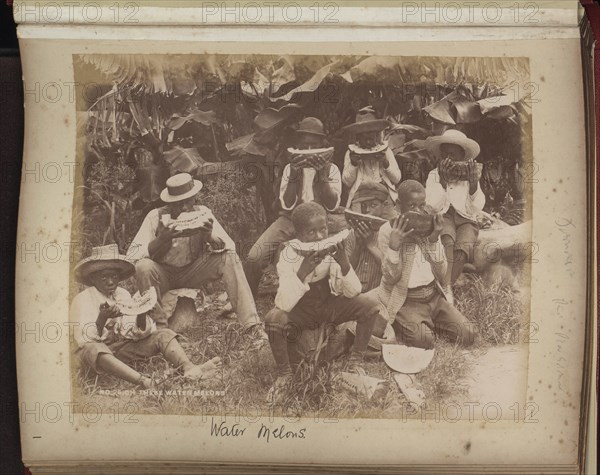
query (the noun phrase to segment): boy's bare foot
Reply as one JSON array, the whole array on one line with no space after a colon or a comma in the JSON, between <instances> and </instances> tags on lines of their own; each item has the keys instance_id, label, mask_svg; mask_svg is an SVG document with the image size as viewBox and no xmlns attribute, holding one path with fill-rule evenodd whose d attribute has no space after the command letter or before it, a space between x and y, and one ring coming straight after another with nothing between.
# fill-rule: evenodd
<instances>
[{"instance_id":1,"label":"boy's bare foot","mask_svg":"<svg viewBox=\"0 0 600 475\"><path fill-rule=\"evenodd\" d=\"M152 379L148 377L144 376L140 376L139 385L140 385L145 389L151 389L154 385L154 383Z\"/></svg>"},{"instance_id":2,"label":"boy's bare foot","mask_svg":"<svg viewBox=\"0 0 600 475\"><path fill-rule=\"evenodd\" d=\"M193 380L200 380L211 379L217 376L218 372L221 371L222 365L221 359L219 357L215 357L203 364L199 365L191 365L184 369L184 377Z\"/></svg>"}]
</instances>

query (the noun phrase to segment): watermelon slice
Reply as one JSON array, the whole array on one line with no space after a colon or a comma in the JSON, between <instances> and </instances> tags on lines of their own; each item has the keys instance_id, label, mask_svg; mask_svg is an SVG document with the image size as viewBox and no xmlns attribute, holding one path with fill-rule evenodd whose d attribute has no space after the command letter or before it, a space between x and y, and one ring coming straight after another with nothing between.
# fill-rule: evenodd
<instances>
[{"instance_id":1,"label":"watermelon slice","mask_svg":"<svg viewBox=\"0 0 600 475\"><path fill-rule=\"evenodd\" d=\"M288 152L292 155L292 163L301 168L307 168L317 166L322 166L331 161L333 156L334 148L329 146L328 148L310 149L304 149L288 148ZM308 160L310 157L311 161Z\"/></svg>"},{"instance_id":2,"label":"watermelon slice","mask_svg":"<svg viewBox=\"0 0 600 475\"><path fill-rule=\"evenodd\" d=\"M334 251L336 246L348 237L350 232L347 228L336 234L320 241L312 242L303 242L297 239L288 242L288 245L294 249L299 254L304 257L315 251L321 252L326 254Z\"/></svg>"},{"instance_id":3,"label":"watermelon slice","mask_svg":"<svg viewBox=\"0 0 600 475\"><path fill-rule=\"evenodd\" d=\"M366 149L362 148L355 144L349 144L348 149L352 152L358 155L368 155L378 153L385 151L388 147L388 141L383 141L383 142L370 149Z\"/></svg>"},{"instance_id":4,"label":"watermelon slice","mask_svg":"<svg viewBox=\"0 0 600 475\"><path fill-rule=\"evenodd\" d=\"M408 219L408 223L405 229L414 229L413 234L419 237L425 237L429 236L432 232L434 227L434 215L422 214L411 211L403 214Z\"/></svg>"},{"instance_id":5,"label":"watermelon slice","mask_svg":"<svg viewBox=\"0 0 600 475\"><path fill-rule=\"evenodd\" d=\"M347 209L344 212L346 220L351 227L356 228L359 222L363 222L369 226L371 230L377 231L384 224L389 221L385 219L371 215L369 215L360 213Z\"/></svg>"},{"instance_id":6,"label":"watermelon slice","mask_svg":"<svg viewBox=\"0 0 600 475\"><path fill-rule=\"evenodd\" d=\"M202 227L207 223L210 217L209 213L202 211L194 211L190 212L181 212L176 219L171 219L170 213L162 215L162 224L166 227L171 225L174 226L176 231L192 231Z\"/></svg>"}]
</instances>

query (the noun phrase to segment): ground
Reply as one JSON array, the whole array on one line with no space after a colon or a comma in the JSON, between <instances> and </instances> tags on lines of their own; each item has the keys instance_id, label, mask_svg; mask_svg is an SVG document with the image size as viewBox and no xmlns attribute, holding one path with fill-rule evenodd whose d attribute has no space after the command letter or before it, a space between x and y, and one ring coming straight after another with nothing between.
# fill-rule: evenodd
<instances>
[{"instance_id":1,"label":"ground","mask_svg":"<svg viewBox=\"0 0 600 475\"><path fill-rule=\"evenodd\" d=\"M347 391L339 386L334 377L343 366L341 360L319 366L307 361L300 369L297 381L281 404L268 408L267 394L275 379L274 362L268 345L257 351L252 348L252 340L241 332L241 327L231 316L223 315L221 292L218 285L210 288L201 305L200 318L181 333L183 346L194 363L202 363L215 356L220 356L225 364L222 379L208 383L188 382L160 356L135 363L135 368L160 382L155 393L142 393L131 384L106 375L95 375L79 370L73 386L75 400L81 404L92 403L109 408L117 404L131 413L174 414L204 414L241 411L266 414L317 417L397 418L406 415L407 401L392 378L391 371L381 358L364 364L366 374L385 380L384 388L371 399ZM517 291L499 284L490 285L474 274L465 274L454 288L458 308L471 320L477 322L482 338L469 350L442 340L437 341L434 359L427 368L416 376L426 396L426 406L467 400L482 392L478 380L493 387L494 373L503 364L498 362L497 351L485 356L495 348L522 348L528 315ZM261 295L257 301L259 315L264 315L273 305L274 276L271 271L263 281ZM510 369L504 368L502 384L514 386ZM490 365L491 372L482 370L479 361Z\"/></svg>"}]
</instances>

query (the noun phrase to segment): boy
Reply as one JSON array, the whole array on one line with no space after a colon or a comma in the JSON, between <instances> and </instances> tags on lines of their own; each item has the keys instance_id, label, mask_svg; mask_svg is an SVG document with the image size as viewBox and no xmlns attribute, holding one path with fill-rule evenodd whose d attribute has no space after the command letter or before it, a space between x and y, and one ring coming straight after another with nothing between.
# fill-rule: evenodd
<instances>
[{"instance_id":1,"label":"boy","mask_svg":"<svg viewBox=\"0 0 600 475\"><path fill-rule=\"evenodd\" d=\"M214 378L221 366L220 358L215 358L201 365L196 365L191 362L177 340L174 331L164 328L158 330L150 316L131 316L121 315L117 302L127 302L131 297L128 291L118 286L119 282L128 278L135 273L135 266L127 261L125 256L119 255L117 246L113 244L101 247L93 248L91 257L82 260L75 268L75 276L78 281L89 286L75 297L70 307L70 321L77 323L74 336L79 348L77 352L83 364L97 372L103 371L109 374L145 388L151 388L153 381L132 368L126 363L134 360L147 358L159 354L176 367L182 369L185 377L193 380Z\"/></svg>"},{"instance_id":2,"label":"boy","mask_svg":"<svg viewBox=\"0 0 600 475\"><path fill-rule=\"evenodd\" d=\"M480 148L477 142L466 137L462 132L455 130L448 130L440 136L427 138L426 148L438 161L438 167L430 172L426 184L426 201L435 211L444 215L441 237L448 259L447 281L454 283L462 273L465 263L473 261L475 244L478 238L479 229L477 221L485 204L485 197L479 184L480 173L474 160L479 154ZM456 169L461 166L467 173L457 177Z\"/></svg>"},{"instance_id":3,"label":"boy","mask_svg":"<svg viewBox=\"0 0 600 475\"><path fill-rule=\"evenodd\" d=\"M382 280L379 290L380 301L387 307L389 316L393 319L393 326L398 336L406 345L428 349L433 348L435 340L434 332L443 334L453 341L469 346L474 342L476 331L473 324L466 319L445 297L447 285L446 275L447 265L444 250L439 241L443 226L442 214L435 215L433 230L429 236L422 238L414 236L414 230L408 228L408 221L403 214L409 211L421 212L424 208L426 200L424 187L418 182L413 180L406 180L398 186L398 200L401 216L392 223L385 223L379 231L379 247L384 256L382 267Z\"/></svg>"},{"instance_id":4,"label":"boy","mask_svg":"<svg viewBox=\"0 0 600 475\"><path fill-rule=\"evenodd\" d=\"M279 216L263 233L251 248L244 264L244 268L252 293L256 299L258 288L264 268L276 261L277 253L281 244L295 237L294 229L290 216L295 207L304 202L315 201L321 204L329 211L333 211L339 206L341 193L341 176L338 167L334 164L329 162L308 167L297 167L297 161L293 160L285 166L282 175L279 198L282 210ZM319 149L325 147L326 139L322 122L314 117L307 117L300 122L294 135L296 149Z\"/></svg>"},{"instance_id":5,"label":"boy","mask_svg":"<svg viewBox=\"0 0 600 475\"><path fill-rule=\"evenodd\" d=\"M196 199L203 185L199 180L194 180L188 173L180 173L169 178L160 196L166 206L149 211L129 248L128 256L137 261L135 265L137 285L141 293L152 287L157 289L160 311L155 313L155 319L158 326L167 326L167 317L160 307L161 298L168 290L180 288L198 288L206 282L222 278L228 296L241 324L247 332L259 342L267 339L239 258L235 249L235 244L207 207L196 204ZM175 230L172 226L163 224L163 215L168 214L171 219L176 219L182 212L202 211L208 218L204 225L192 233Z\"/></svg>"},{"instance_id":6,"label":"boy","mask_svg":"<svg viewBox=\"0 0 600 475\"><path fill-rule=\"evenodd\" d=\"M383 184L386 188L390 197L390 204L394 202L396 198L395 186L401 180L401 172L392 151L383 140L382 132L389 126L389 121L382 119L376 119L373 107L366 107L358 111L355 123L347 126L342 129L354 137L354 143L348 145L348 150L345 155L342 179L345 186L349 188L347 206L350 207L357 189L363 182L370 181Z\"/></svg>"},{"instance_id":7,"label":"boy","mask_svg":"<svg viewBox=\"0 0 600 475\"><path fill-rule=\"evenodd\" d=\"M378 231L373 230L365 222L360 222L351 232L347 240L347 251L350 257L350 261L362 285L362 292L367 292L379 286L382 276L381 272L382 254L378 247ZM386 187L380 183L366 182L360 185L355 194L352 204L356 211L365 214L385 218L385 203L389 196Z\"/></svg>"},{"instance_id":8,"label":"boy","mask_svg":"<svg viewBox=\"0 0 600 475\"><path fill-rule=\"evenodd\" d=\"M275 300L276 307L266 315L265 320L271 348L277 367L277 378L273 391L275 395L291 380L292 374L290 360L295 363L297 359L295 342L303 329L316 329L322 322L334 325L349 321L357 321L356 335L348 362L356 369L361 362L369 341L378 311L376 300L361 294L361 284L350 263L343 243L338 244L333 254L314 251L303 257L288 243L282 252L277 268L279 279L279 287ZM327 216L325 209L319 204L314 202L300 204L293 212L291 217L299 242L316 242L328 237Z\"/></svg>"}]
</instances>

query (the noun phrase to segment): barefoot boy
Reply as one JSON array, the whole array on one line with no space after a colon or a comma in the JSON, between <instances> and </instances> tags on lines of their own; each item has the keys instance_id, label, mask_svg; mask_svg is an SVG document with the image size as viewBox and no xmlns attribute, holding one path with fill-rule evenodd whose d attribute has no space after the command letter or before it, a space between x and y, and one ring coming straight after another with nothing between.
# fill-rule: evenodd
<instances>
[{"instance_id":1,"label":"barefoot boy","mask_svg":"<svg viewBox=\"0 0 600 475\"><path fill-rule=\"evenodd\" d=\"M401 216L392 223L384 224L379 232L379 247L384 256L382 268L383 277L379 291L380 299L386 306L397 335L406 345L428 349L433 348L436 334L443 334L451 340L467 346L472 344L476 335L474 324L466 319L445 297L441 289L447 286L446 276L447 266L444 249L439 240L443 225L442 214L435 215L433 230L428 237L416 237L413 229L409 227L405 213L409 211L421 212L425 206L425 189L418 181L406 180L398 186L398 200Z\"/></svg>"},{"instance_id":2,"label":"barefoot boy","mask_svg":"<svg viewBox=\"0 0 600 475\"><path fill-rule=\"evenodd\" d=\"M221 366L220 358L215 358L202 365L196 365L191 362L177 340L175 332L166 328L157 329L154 322L147 314L140 317L122 315L117 302L128 302L131 297L128 291L118 286L119 282L133 275L135 271L134 265L126 260L125 256L119 255L117 246L113 244L92 249L92 256L82 260L75 268L75 276L78 281L89 286L75 297L70 307L70 321L76 323L74 336L79 348L77 352L83 364L97 372L102 371L148 389L152 384L152 380L130 367L127 363L134 360L147 358L159 354L172 364L183 371L184 376L193 380L213 378Z\"/></svg>"},{"instance_id":3,"label":"barefoot boy","mask_svg":"<svg viewBox=\"0 0 600 475\"><path fill-rule=\"evenodd\" d=\"M278 377L275 386L276 391L291 380L292 372L290 358L294 363L297 357L295 343L303 329L313 329L324 323L335 325L348 321L357 321L356 335L349 359L349 364L354 366L360 364L371 335L375 317L378 313L376 300L361 294L361 284L348 259L343 242L338 244L333 254L322 250L310 252L304 258L296 251L290 241L282 251L277 267L279 279L279 288L275 300L276 307L266 315L265 320L271 348L277 367ZM328 237L327 217L325 209L315 202L307 202L298 206L292 213L292 220L299 241L307 243L320 241Z\"/></svg>"},{"instance_id":4,"label":"barefoot boy","mask_svg":"<svg viewBox=\"0 0 600 475\"><path fill-rule=\"evenodd\" d=\"M437 212L443 213L443 227L441 233L441 239L446 251L448 262L447 279L453 284L460 275L466 262L472 262L479 231L477 220L485 204L485 197L479 184L480 173L474 160L479 154L480 148L477 142L466 137L462 132L455 130L447 130L443 135L429 138L426 143L427 150L438 160L438 167L430 172L426 184L426 202Z\"/></svg>"}]
</instances>

